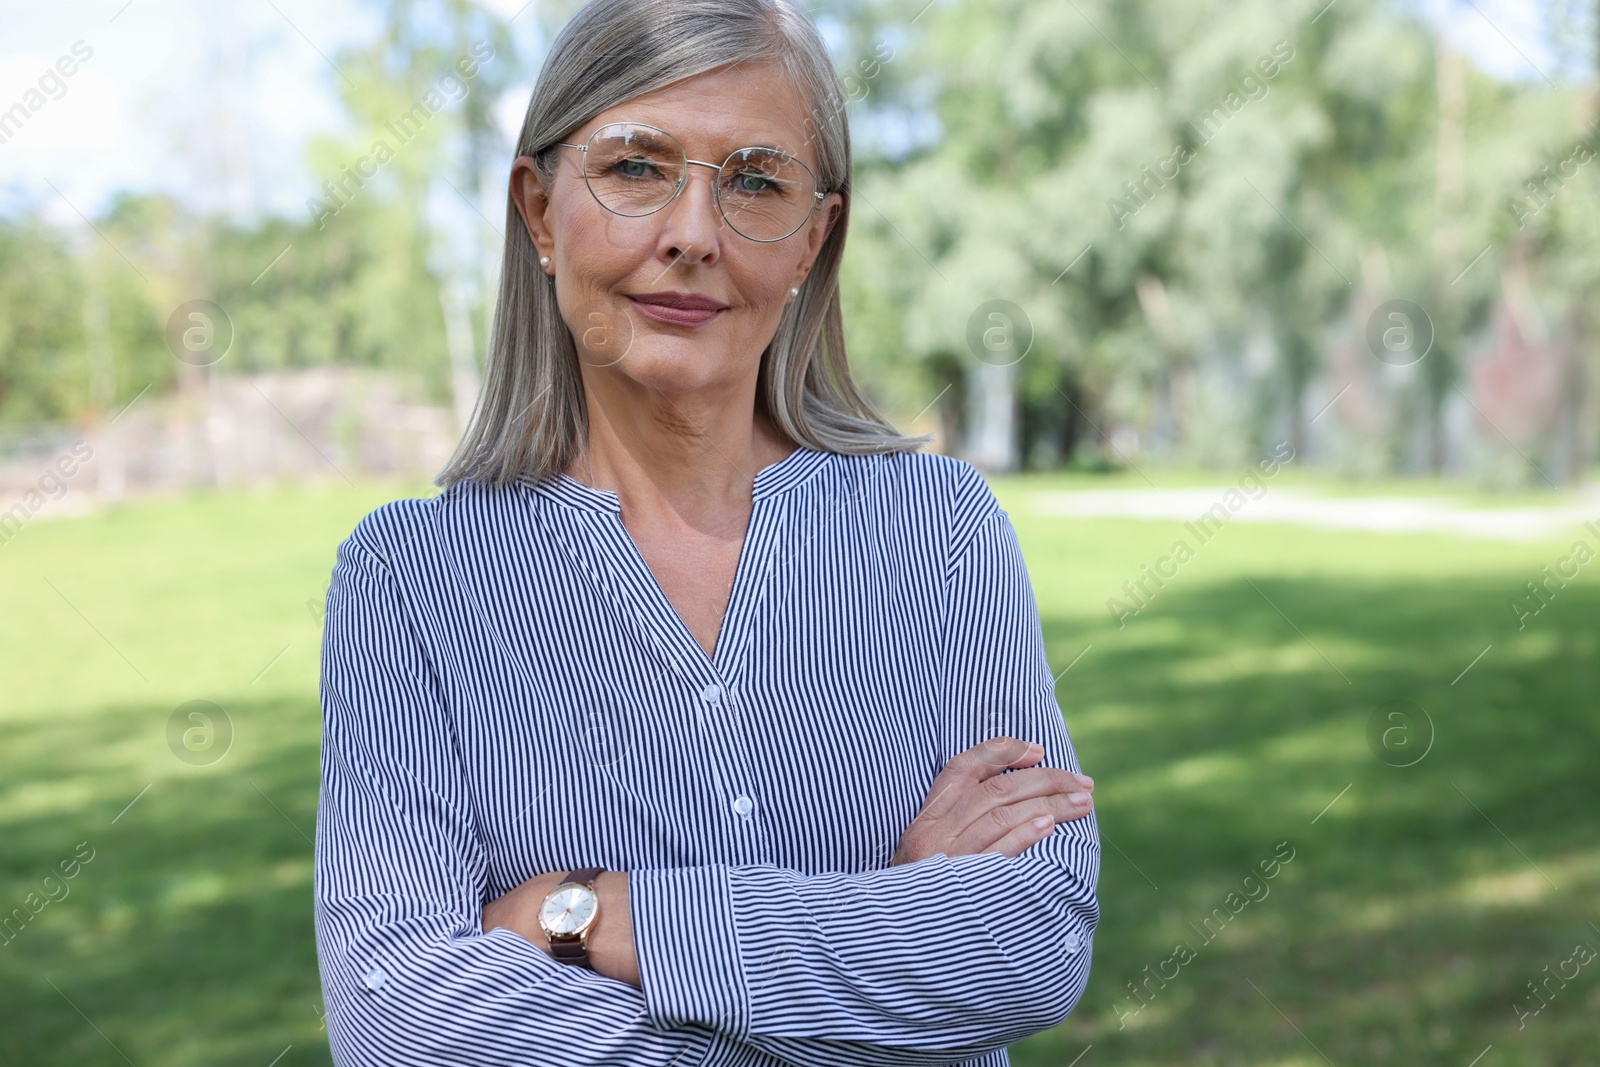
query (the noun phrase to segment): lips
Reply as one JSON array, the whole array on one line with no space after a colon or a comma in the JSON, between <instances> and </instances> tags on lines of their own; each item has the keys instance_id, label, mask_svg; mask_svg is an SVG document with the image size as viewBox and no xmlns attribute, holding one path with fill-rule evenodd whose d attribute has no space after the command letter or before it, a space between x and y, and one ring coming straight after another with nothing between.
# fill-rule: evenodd
<instances>
[{"instance_id":1,"label":"lips","mask_svg":"<svg viewBox=\"0 0 1600 1067\"><path fill-rule=\"evenodd\" d=\"M702 295L677 292L663 292L634 295L627 297L645 318L665 324L688 327L702 326L727 309L727 305Z\"/></svg>"}]
</instances>

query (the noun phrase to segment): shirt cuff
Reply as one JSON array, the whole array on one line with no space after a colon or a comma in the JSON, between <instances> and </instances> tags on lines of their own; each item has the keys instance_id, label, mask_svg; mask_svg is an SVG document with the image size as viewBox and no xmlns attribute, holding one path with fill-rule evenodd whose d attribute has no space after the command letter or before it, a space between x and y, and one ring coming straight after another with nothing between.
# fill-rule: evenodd
<instances>
[{"instance_id":1,"label":"shirt cuff","mask_svg":"<svg viewBox=\"0 0 1600 1067\"><path fill-rule=\"evenodd\" d=\"M727 864L693 867L634 870L627 871L631 921L647 1014L653 1026L665 1030L696 1023L740 1040L747 1039L751 1007L739 948Z\"/></svg>"}]
</instances>

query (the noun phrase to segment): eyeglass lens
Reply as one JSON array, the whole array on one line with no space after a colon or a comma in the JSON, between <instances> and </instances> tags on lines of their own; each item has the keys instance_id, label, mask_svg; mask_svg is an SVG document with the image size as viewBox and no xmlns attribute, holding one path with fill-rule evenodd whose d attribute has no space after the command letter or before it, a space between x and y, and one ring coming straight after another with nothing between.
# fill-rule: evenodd
<instances>
[{"instance_id":1,"label":"eyeglass lens","mask_svg":"<svg viewBox=\"0 0 1600 1067\"><path fill-rule=\"evenodd\" d=\"M625 216L643 216L659 210L672 200L685 181L688 164L682 144L665 132L645 125L623 123L604 126L591 136L584 154L585 178L594 196L607 209ZM792 234L807 218L813 208L815 183L808 169L795 158L770 148L746 148L732 154L715 177L715 199L730 227L753 240L774 241Z\"/></svg>"}]
</instances>

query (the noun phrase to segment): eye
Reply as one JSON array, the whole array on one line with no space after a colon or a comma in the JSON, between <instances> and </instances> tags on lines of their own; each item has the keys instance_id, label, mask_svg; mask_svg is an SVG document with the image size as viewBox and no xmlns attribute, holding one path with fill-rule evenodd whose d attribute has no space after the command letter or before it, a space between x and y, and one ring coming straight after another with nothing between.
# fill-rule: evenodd
<instances>
[{"instance_id":1,"label":"eye","mask_svg":"<svg viewBox=\"0 0 1600 1067\"><path fill-rule=\"evenodd\" d=\"M765 175L757 171L744 171L735 175L732 182L733 191L745 194L753 195L770 191L776 188L776 184Z\"/></svg>"},{"instance_id":2,"label":"eye","mask_svg":"<svg viewBox=\"0 0 1600 1067\"><path fill-rule=\"evenodd\" d=\"M624 158L612 167L624 176L631 178L641 178L650 177L655 170L654 166L646 160L638 158Z\"/></svg>"}]
</instances>

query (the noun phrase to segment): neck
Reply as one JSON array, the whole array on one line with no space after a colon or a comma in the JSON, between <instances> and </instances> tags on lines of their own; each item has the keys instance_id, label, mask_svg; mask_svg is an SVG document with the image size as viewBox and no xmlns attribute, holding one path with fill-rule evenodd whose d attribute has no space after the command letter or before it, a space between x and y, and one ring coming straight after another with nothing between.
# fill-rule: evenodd
<instances>
[{"instance_id":1,"label":"neck","mask_svg":"<svg viewBox=\"0 0 1600 1067\"><path fill-rule=\"evenodd\" d=\"M797 447L755 408L753 378L741 397L672 396L662 392L633 389L620 393L601 384L585 381L589 431L585 449L564 471L571 477L589 486L617 493L624 515L645 516L671 511L691 521L749 507L756 472L788 456Z\"/></svg>"}]
</instances>

